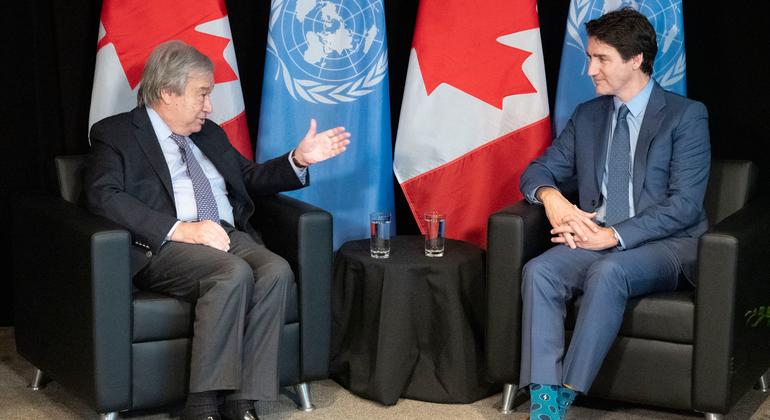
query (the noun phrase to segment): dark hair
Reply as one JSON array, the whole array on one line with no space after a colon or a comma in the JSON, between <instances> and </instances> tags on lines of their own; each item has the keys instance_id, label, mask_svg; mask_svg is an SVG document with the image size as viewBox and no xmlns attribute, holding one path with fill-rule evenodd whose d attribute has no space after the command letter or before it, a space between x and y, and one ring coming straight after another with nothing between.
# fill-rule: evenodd
<instances>
[{"instance_id":1,"label":"dark hair","mask_svg":"<svg viewBox=\"0 0 770 420\"><path fill-rule=\"evenodd\" d=\"M647 74L651 76L654 61L657 51L656 32L649 21L644 15L628 7L613 11L586 23L587 35L615 48L622 58L626 61L639 54L643 53L643 60L640 69Z\"/></svg>"}]
</instances>

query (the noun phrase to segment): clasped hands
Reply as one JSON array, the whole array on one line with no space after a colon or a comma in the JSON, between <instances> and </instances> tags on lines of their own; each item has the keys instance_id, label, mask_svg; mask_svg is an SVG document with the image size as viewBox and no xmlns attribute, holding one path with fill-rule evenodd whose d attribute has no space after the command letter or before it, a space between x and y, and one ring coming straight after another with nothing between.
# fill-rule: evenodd
<instances>
[{"instance_id":1,"label":"clasped hands","mask_svg":"<svg viewBox=\"0 0 770 420\"><path fill-rule=\"evenodd\" d=\"M537 191L538 198L544 205L547 217L552 227L550 232L553 236L551 242L564 244L573 249L580 248L591 250L602 250L618 246L618 241L615 237L614 232L611 228L598 226L592 219L596 216L595 212L590 213L583 211L569 201L556 188L544 187Z\"/></svg>"}]
</instances>

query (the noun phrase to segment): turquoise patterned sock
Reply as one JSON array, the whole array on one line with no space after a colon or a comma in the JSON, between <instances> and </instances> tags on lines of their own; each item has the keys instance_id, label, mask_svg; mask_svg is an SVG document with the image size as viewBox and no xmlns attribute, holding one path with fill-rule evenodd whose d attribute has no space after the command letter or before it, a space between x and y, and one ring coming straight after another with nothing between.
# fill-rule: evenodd
<instances>
[{"instance_id":1,"label":"turquoise patterned sock","mask_svg":"<svg viewBox=\"0 0 770 420\"><path fill-rule=\"evenodd\" d=\"M556 420L561 418L558 400L558 396L562 386L554 385L530 384L530 397L531 401L530 410L530 420Z\"/></svg>"},{"instance_id":2,"label":"turquoise patterned sock","mask_svg":"<svg viewBox=\"0 0 770 420\"><path fill-rule=\"evenodd\" d=\"M557 401L558 403L559 414L561 419L565 419L567 410L572 404L577 396L577 392L567 387L561 386L559 389Z\"/></svg>"}]
</instances>

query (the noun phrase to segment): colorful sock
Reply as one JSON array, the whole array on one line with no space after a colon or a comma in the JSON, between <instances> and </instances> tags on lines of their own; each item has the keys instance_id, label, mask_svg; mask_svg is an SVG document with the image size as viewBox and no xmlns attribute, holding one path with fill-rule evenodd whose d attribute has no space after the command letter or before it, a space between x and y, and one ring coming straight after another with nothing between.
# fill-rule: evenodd
<instances>
[{"instance_id":1,"label":"colorful sock","mask_svg":"<svg viewBox=\"0 0 770 420\"><path fill-rule=\"evenodd\" d=\"M557 400L560 418L565 419L567 410L572 404L577 396L577 392L567 387L563 386L559 387L559 391Z\"/></svg>"},{"instance_id":2,"label":"colorful sock","mask_svg":"<svg viewBox=\"0 0 770 420\"><path fill-rule=\"evenodd\" d=\"M556 385L530 384L530 398L531 402L530 409L530 420L551 420L560 419L558 399L559 391L563 387Z\"/></svg>"}]
</instances>

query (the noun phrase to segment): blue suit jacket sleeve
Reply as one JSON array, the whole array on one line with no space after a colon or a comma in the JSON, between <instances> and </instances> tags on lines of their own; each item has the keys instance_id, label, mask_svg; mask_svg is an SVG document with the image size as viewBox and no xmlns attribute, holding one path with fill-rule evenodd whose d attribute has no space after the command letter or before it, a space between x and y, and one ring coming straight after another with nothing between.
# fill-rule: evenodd
<instances>
[{"instance_id":1,"label":"blue suit jacket sleeve","mask_svg":"<svg viewBox=\"0 0 770 420\"><path fill-rule=\"evenodd\" d=\"M520 178L520 192L532 202L530 195L534 193L537 188L547 186L556 188L574 176L576 172L575 136L574 119L574 114L561 133L539 158L530 163Z\"/></svg>"}]
</instances>

